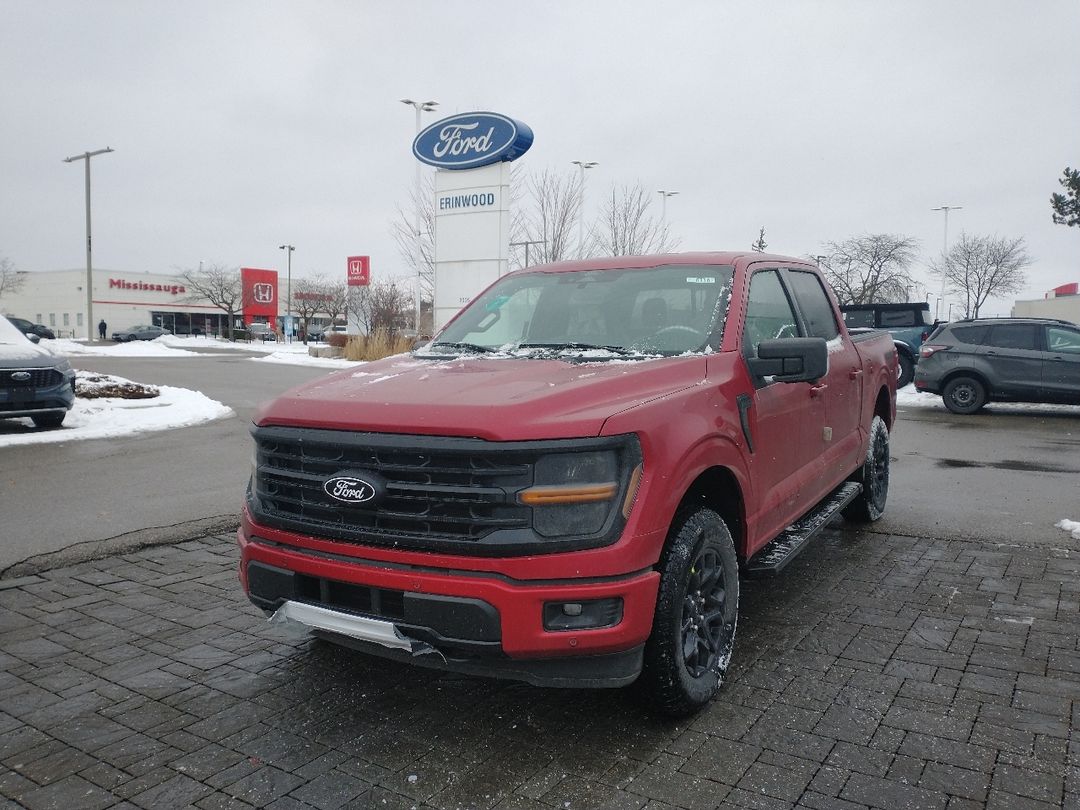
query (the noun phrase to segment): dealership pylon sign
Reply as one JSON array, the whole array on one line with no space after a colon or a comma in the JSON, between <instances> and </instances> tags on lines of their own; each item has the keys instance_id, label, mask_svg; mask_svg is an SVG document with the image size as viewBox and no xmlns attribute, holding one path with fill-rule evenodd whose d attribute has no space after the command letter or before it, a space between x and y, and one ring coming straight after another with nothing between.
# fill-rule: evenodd
<instances>
[{"instance_id":1,"label":"dealership pylon sign","mask_svg":"<svg viewBox=\"0 0 1080 810\"><path fill-rule=\"evenodd\" d=\"M349 287L360 286L368 286L370 283L370 256L350 256L347 260L347 282Z\"/></svg>"},{"instance_id":2,"label":"dealership pylon sign","mask_svg":"<svg viewBox=\"0 0 1080 810\"><path fill-rule=\"evenodd\" d=\"M434 277L434 328L439 329L476 295L508 270L510 229L509 191L510 163L525 153L533 143L533 132L527 125L501 114L488 112L460 113L433 123L421 131L413 141L413 154L421 162L436 167Z\"/></svg>"}]
</instances>

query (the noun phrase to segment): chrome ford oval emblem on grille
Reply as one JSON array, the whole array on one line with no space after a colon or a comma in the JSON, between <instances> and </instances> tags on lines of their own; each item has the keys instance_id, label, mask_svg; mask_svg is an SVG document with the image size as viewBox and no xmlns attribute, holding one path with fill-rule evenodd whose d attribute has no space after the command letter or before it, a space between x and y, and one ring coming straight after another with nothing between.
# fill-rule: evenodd
<instances>
[{"instance_id":1,"label":"chrome ford oval emblem on grille","mask_svg":"<svg viewBox=\"0 0 1080 810\"><path fill-rule=\"evenodd\" d=\"M374 500L379 493L376 483L357 476L345 475L337 475L324 482L323 488L327 495L340 502L352 505L360 505Z\"/></svg>"},{"instance_id":2,"label":"chrome ford oval emblem on grille","mask_svg":"<svg viewBox=\"0 0 1080 810\"><path fill-rule=\"evenodd\" d=\"M32 375L28 372L24 371L16 371L11 374L11 380L18 382L25 382L30 380Z\"/></svg>"}]
</instances>

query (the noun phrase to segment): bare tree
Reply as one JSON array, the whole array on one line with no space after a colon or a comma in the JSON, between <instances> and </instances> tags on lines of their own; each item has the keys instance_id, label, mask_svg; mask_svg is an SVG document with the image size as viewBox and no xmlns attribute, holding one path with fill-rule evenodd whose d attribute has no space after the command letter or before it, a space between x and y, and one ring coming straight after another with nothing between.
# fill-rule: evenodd
<instances>
[{"instance_id":1,"label":"bare tree","mask_svg":"<svg viewBox=\"0 0 1080 810\"><path fill-rule=\"evenodd\" d=\"M191 301L200 301L204 299L227 314L228 322L228 338L233 341L236 315L244 310L243 290L239 268L213 263L200 270L184 270L179 275L188 289L192 291L186 300Z\"/></svg>"},{"instance_id":2,"label":"bare tree","mask_svg":"<svg viewBox=\"0 0 1080 810\"><path fill-rule=\"evenodd\" d=\"M0 298L5 294L13 294L18 292L23 286L26 279L26 275L18 271L12 261L6 257L0 257Z\"/></svg>"},{"instance_id":3,"label":"bare tree","mask_svg":"<svg viewBox=\"0 0 1080 810\"><path fill-rule=\"evenodd\" d=\"M329 317L331 324L336 323L339 315L345 315L348 307L349 289L345 281L337 280L325 282L325 292L327 296L324 302L322 311Z\"/></svg>"},{"instance_id":4,"label":"bare tree","mask_svg":"<svg viewBox=\"0 0 1080 810\"><path fill-rule=\"evenodd\" d=\"M941 259L931 263L931 272L943 279L948 290L964 296L964 317L978 317L981 308L989 297L1019 292L1026 283L1025 268L1031 263L1023 237L1012 239L962 234L960 238Z\"/></svg>"},{"instance_id":5,"label":"bare tree","mask_svg":"<svg viewBox=\"0 0 1080 810\"><path fill-rule=\"evenodd\" d=\"M382 329L391 335L397 334L406 322L410 321L409 315L413 305L409 291L399 286L394 282L377 282L360 289L359 294L355 296L358 320L364 332L370 334Z\"/></svg>"},{"instance_id":6,"label":"bare tree","mask_svg":"<svg viewBox=\"0 0 1080 810\"><path fill-rule=\"evenodd\" d=\"M765 240L765 227L761 226L758 237L751 246L751 250L758 252L765 252L767 248L767 244Z\"/></svg>"},{"instance_id":7,"label":"bare tree","mask_svg":"<svg viewBox=\"0 0 1080 810\"><path fill-rule=\"evenodd\" d=\"M917 255L918 241L911 237L889 234L868 234L839 242L825 243L826 254L819 259L822 270L836 293L841 304L862 304L906 301L911 287L915 284L909 270Z\"/></svg>"},{"instance_id":8,"label":"bare tree","mask_svg":"<svg viewBox=\"0 0 1080 810\"><path fill-rule=\"evenodd\" d=\"M593 232L592 244L600 254L613 256L634 255L669 252L678 246L679 240L672 237L667 224L654 218L650 212L652 198L640 184L618 188L612 187L610 198L605 203Z\"/></svg>"},{"instance_id":9,"label":"bare tree","mask_svg":"<svg viewBox=\"0 0 1080 810\"><path fill-rule=\"evenodd\" d=\"M320 274L310 277L299 278L293 283L292 292L292 310L302 321L303 342L307 344L307 336L310 329L310 320L317 313L325 310L330 295L328 291L328 283Z\"/></svg>"},{"instance_id":10,"label":"bare tree","mask_svg":"<svg viewBox=\"0 0 1080 810\"><path fill-rule=\"evenodd\" d=\"M419 200L414 186L409 193L409 205L405 207L398 206L396 217L391 225L391 233L398 247L399 254L405 266L409 268L414 284L417 276L417 235L415 227L415 211L420 210L420 267L419 272L422 298L431 299L434 287L435 197L435 176L433 172L423 172Z\"/></svg>"},{"instance_id":11,"label":"bare tree","mask_svg":"<svg viewBox=\"0 0 1080 810\"><path fill-rule=\"evenodd\" d=\"M530 264L557 261L572 258L577 238L576 230L582 210L582 188L580 178L570 171L560 174L549 169L530 177L524 182L525 190L516 223L514 241L535 243L529 246Z\"/></svg>"}]
</instances>

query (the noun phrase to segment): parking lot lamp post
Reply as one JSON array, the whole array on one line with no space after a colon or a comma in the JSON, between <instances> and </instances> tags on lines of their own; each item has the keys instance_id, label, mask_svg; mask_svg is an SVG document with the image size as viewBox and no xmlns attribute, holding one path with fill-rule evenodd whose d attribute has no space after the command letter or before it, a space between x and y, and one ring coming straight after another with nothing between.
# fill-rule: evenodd
<instances>
[{"instance_id":1,"label":"parking lot lamp post","mask_svg":"<svg viewBox=\"0 0 1080 810\"><path fill-rule=\"evenodd\" d=\"M422 189L421 164L416 160L415 175L414 227L415 239L416 286L414 300L415 307L414 314L414 329L418 336L420 332L422 269L423 258L422 254L421 231L421 218L422 214L421 201ZM410 99L400 99L401 103L411 105L415 110L415 131L418 135L422 126L421 117L422 112L432 112L439 103L435 101L418 102ZM433 298L432 305L434 313L434 277L433 280Z\"/></svg>"},{"instance_id":2,"label":"parking lot lamp post","mask_svg":"<svg viewBox=\"0 0 1080 810\"><path fill-rule=\"evenodd\" d=\"M666 204L669 197L679 194L679 192L677 191L658 190L660 191L656 192L662 196L662 212L661 219L662 225L666 224Z\"/></svg>"},{"instance_id":3,"label":"parking lot lamp post","mask_svg":"<svg viewBox=\"0 0 1080 810\"><path fill-rule=\"evenodd\" d=\"M584 161L576 160L571 163L579 167L580 183L580 193L578 225L578 259L583 258L584 252L583 228L585 195L585 174L586 170L596 167L599 162L591 161Z\"/></svg>"},{"instance_id":4,"label":"parking lot lamp post","mask_svg":"<svg viewBox=\"0 0 1080 810\"><path fill-rule=\"evenodd\" d=\"M287 251L287 304L286 325L289 331L287 338L291 343L291 334L292 330L291 321L291 255L295 248L292 244L283 244L278 248Z\"/></svg>"},{"instance_id":5,"label":"parking lot lamp post","mask_svg":"<svg viewBox=\"0 0 1080 810\"><path fill-rule=\"evenodd\" d=\"M92 341L94 328L92 306L92 247L91 224L91 192L90 159L95 156L107 153L114 152L113 148L108 147L98 150L85 152L80 155L71 156L64 159L64 162L71 163L81 160L85 160L85 202L86 224L86 320L88 341Z\"/></svg>"},{"instance_id":6,"label":"parking lot lamp post","mask_svg":"<svg viewBox=\"0 0 1080 810\"><path fill-rule=\"evenodd\" d=\"M933 211L944 211L943 262L948 250L948 218L950 210L961 210L963 206L953 206L946 205L930 209ZM935 313L935 318L940 319L942 314L942 308L946 292L946 281L944 273L942 279L941 297L939 299L939 306Z\"/></svg>"}]
</instances>

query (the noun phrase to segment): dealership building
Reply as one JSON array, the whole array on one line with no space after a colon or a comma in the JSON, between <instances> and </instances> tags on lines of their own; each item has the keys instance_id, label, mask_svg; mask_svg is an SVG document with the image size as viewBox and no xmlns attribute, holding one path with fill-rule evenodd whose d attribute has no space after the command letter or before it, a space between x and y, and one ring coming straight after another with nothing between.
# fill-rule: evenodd
<instances>
[{"instance_id":1,"label":"dealership building","mask_svg":"<svg viewBox=\"0 0 1080 810\"><path fill-rule=\"evenodd\" d=\"M173 274L142 273L95 269L93 276L93 324L88 324L86 314L86 269L38 271L19 273L25 281L17 292L4 294L0 302L0 313L16 316L46 325L60 337L84 338L97 336L97 323L104 319L109 333L144 324L160 326L177 334L223 334L228 315L187 286L184 280ZM245 293L243 299L250 302L235 326L258 320L268 322L277 314L277 272L263 269L263 281L258 291L258 302Z\"/></svg>"}]
</instances>

